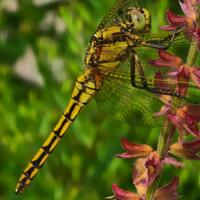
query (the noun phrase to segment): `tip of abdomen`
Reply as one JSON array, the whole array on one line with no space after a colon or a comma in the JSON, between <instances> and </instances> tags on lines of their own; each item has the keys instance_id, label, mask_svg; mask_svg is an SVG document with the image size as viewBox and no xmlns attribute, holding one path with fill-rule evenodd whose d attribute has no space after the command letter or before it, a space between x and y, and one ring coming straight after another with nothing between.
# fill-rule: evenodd
<instances>
[{"instance_id":1,"label":"tip of abdomen","mask_svg":"<svg viewBox=\"0 0 200 200\"><path fill-rule=\"evenodd\" d=\"M23 192L23 191L26 186L21 183L18 183L15 189L15 194L17 195Z\"/></svg>"},{"instance_id":2,"label":"tip of abdomen","mask_svg":"<svg viewBox=\"0 0 200 200\"><path fill-rule=\"evenodd\" d=\"M29 178L23 173L20 178L17 184L15 189L15 193L18 194L22 193L26 187L30 184L31 181L30 178Z\"/></svg>"}]
</instances>

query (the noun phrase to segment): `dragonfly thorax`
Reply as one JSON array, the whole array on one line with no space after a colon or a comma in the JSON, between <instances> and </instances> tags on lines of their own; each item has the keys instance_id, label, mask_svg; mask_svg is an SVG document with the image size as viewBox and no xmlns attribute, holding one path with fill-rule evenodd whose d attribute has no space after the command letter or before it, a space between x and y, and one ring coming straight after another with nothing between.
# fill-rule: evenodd
<instances>
[{"instance_id":1,"label":"dragonfly thorax","mask_svg":"<svg viewBox=\"0 0 200 200\"><path fill-rule=\"evenodd\" d=\"M144 34L150 31L151 21L150 13L147 9L140 7L137 8L132 6L127 8L124 12L122 11L123 18L119 19L118 23L107 26L103 26L103 27L97 30L97 31L91 39L90 44L87 51L85 59L85 66L102 72L105 74L109 74L116 70L122 62L124 62L129 56L134 47L141 45L142 38Z\"/></svg>"},{"instance_id":2,"label":"dragonfly thorax","mask_svg":"<svg viewBox=\"0 0 200 200\"><path fill-rule=\"evenodd\" d=\"M151 25L151 17L149 11L147 9L139 7L140 8L130 7L126 10L125 26L132 32L137 33L146 33L150 31Z\"/></svg>"},{"instance_id":3,"label":"dragonfly thorax","mask_svg":"<svg viewBox=\"0 0 200 200\"><path fill-rule=\"evenodd\" d=\"M112 72L118 67L120 63L126 59L129 55L129 45L128 40L125 34L122 30L122 27L118 25L114 26L113 26L105 28L96 32L92 38L86 54L85 60L85 64L86 66L94 69L100 71L105 74L108 74ZM135 38L135 42L139 38Z\"/></svg>"}]
</instances>

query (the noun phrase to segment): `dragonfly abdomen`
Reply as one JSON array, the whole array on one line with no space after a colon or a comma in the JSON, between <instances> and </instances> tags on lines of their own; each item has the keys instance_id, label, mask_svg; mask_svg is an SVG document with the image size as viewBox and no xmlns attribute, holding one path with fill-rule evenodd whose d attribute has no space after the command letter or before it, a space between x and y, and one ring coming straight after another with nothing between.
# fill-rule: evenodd
<instances>
[{"instance_id":1,"label":"dragonfly abdomen","mask_svg":"<svg viewBox=\"0 0 200 200\"><path fill-rule=\"evenodd\" d=\"M27 187L38 172L54 149L74 120L81 110L89 101L93 99L97 92L100 88L102 84L102 80L99 74L98 77L96 74L89 69L87 69L84 74L79 77L76 81L72 96L63 114L55 127L47 139L43 144L39 150L25 169L22 174L17 184L16 189L16 193L20 193L21 192Z\"/></svg>"}]
</instances>

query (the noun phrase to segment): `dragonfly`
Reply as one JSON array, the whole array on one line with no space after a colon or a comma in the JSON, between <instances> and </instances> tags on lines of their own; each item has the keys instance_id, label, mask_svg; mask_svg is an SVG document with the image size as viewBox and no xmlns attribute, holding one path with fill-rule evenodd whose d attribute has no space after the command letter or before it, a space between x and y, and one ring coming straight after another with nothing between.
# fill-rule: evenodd
<instances>
[{"instance_id":1,"label":"dragonfly","mask_svg":"<svg viewBox=\"0 0 200 200\"><path fill-rule=\"evenodd\" d=\"M107 115L114 116L117 120L149 126L156 126L160 123L152 115L157 109L158 105L162 105L156 94L163 94L173 96L177 98L182 97L174 91L175 86L172 83L170 89L155 87L153 78L148 78L143 69L148 62L146 53L153 53L154 57L157 49L163 49L168 48L176 37L176 33L165 35L165 37L155 37L151 36L151 14L145 7L138 6L135 0L118 0L115 5L111 8L101 22L91 40L84 60L85 69L82 75L77 78L71 97L64 112L56 125L48 137L39 150L34 156L23 172L17 184L15 191L17 193L22 193L39 171L71 125L82 109L95 97L99 103L100 107Z\"/></svg>"}]
</instances>

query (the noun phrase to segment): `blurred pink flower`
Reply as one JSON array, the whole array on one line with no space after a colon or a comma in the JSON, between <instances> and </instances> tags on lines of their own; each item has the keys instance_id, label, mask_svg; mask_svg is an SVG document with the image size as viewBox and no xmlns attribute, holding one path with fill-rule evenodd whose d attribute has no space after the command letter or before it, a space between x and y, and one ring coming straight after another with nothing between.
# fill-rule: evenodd
<instances>
[{"instance_id":1,"label":"blurred pink flower","mask_svg":"<svg viewBox=\"0 0 200 200\"><path fill-rule=\"evenodd\" d=\"M145 196L148 188L158 176L160 173L163 167L163 163L158 153L154 151L146 158L138 159L137 160L135 164L135 166L133 170L133 182L137 190L137 193L141 196Z\"/></svg>"},{"instance_id":2,"label":"blurred pink flower","mask_svg":"<svg viewBox=\"0 0 200 200\"><path fill-rule=\"evenodd\" d=\"M140 197L141 196L137 194L129 191L124 190L120 188L119 188L117 184L113 184L112 187L113 192L114 194L114 198L112 199L119 200L144 200L144 198Z\"/></svg>"},{"instance_id":3,"label":"blurred pink flower","mask_svg":"<svg viewBox=\"0 0 200 200\"><path fill-rule=\"evenodd\" d=\"M200 105L195 105L195 104L193 105L188 105L177 109L175 113L169 113L168 112L167 117L176 128L178 129L181 136L188 134L191 134L196 137L200 137L200 132L198 126L198 124L200 120L200 114L199 116L200 110Z\"/></svg>"},{"instance_id":4,"label":"blurred pink flower","mask_svg":"<svg viewBox=\"0 0 200 200\"><path fill-rule=\"evenodd\" d=\"M177 86L178 86L177 91L180 95L184 96L189 83L190 78L200 89L200 68L197 68L193 66L189 66L186 64L184 64L181 58L168 52L164 50L159 50L158 52L160 58L156 60L152 60L151 59L150 64L154 65L158 67L166 67L170 68L170 73L169 71L168 76L174 79L175 78L176 78L176 82ZM159 87L159 83L155 83L158 85Z\"/></svg>"},{"instance_id":5,"label":"blurred pink flower","mask_svg":"<svg viewBox=\"0 0 200 200\"><path fill-rule=\"evenodd\" d=\"M198 124L200 120L200 114L199 116L200 110L200 105L196 104L191 104L179 108L175 111L172 110L169 105L164 105L159 112L158 112L153 115L157 117L160 116L166 116L171 122L178 130L181 137L182 139L182 136L190 134L198 138L200 137L200 131L198 125Z\"/></svg>"},{"instance_id":6,"label":"blurred pink flower","mask_svg":"<svg viewBox=\"0 0 200 200\"><path fill-rule=\"evenodd\" d=\"M198 9L199 4L199 0L184 0L184 2L179 1L180 6L184 14L184 16L180 16L175 14L169 10L167 12L167 19L169 23L169 25L162 27L160 27L164 30L170 30L171 27L171 30L176 30L176 29L181 27L182 26L186 26L187 28L191 28L196 27L197 20L199 16L199 7Z\"/></svg>"},{"instance_id":7,"label":"blurred pink flower","mask_svg":"<svg viewBox=\"0 0 200 200\"><path fill-rule=\"evenodd\" d=\"M153 150L153 148L145 144L139 144L133 143L124 138L122 140L121 138L121 143L123 148L126 152L121 154L117 154L117 157L122 158L130 158L147 157Z\"/></svg>"},{"instance_id":8,"label":"blurred pink flower","mask_svg":"<svg viewBox=\"0 0 200 200\"><path fill-rule=\"evenodd\" d=\"M148 187L156 180L163 169L164 164L168 164L173 165L178 168L183 167L183 164L168 156L166 156L163 160L158 153L159 152L154 151L152 147L142 144L136 144L127 140L123 138L121 141L123 149L127 152L120 154L116 154L120 158L127 158L131 159L133 158L137 158L132 173L132 181L136 188L137 193L121 189L118 185L114 184L112 186L114 196L108 198L110 199L123 200L145 200L146 195ZM177 189L178 183L178 179L176 178L168 185L161 188L156 191L155 200L176 200L178 197Z\"/></svg>"},{"instance_id":9,"label":"blurred pink flower","mask_svg":"<svg viewBox=\"0 0 200 200\"><path fill-rule=\"evenodd\" d=\"M177 191L179 183L179 181L178 177L175 177L169 184L158 189L155 194L155 200L177 200L179 199L179 195Z\"/></svg>"},{"instance_id":10,"label":"blurred pink flower","mask_svg":"<svg viewBox=\"0 0 200 200\"><path fill-rule=\"evenodd\" d=\"M198 0L184 0L184 2L179 1L181 8L185 16L180 16L175 14L169 10L168 10L166 14L169 25L160 27L162 30L171 31L176 30L183 27L184 31L188 37L196 40L200 47L200 29L198 20L199 16L199 5L200 1Z\"/></svg>"},{"instance_id":11,"label":"blurred pink flower","mask_svg":"<svg viewBox=\"0 0 200 200\"><path fill-rule=\"evenodd\" d=\"M200 156L198 154L200 151L200 140L194 140L196 141L188 142L182 142L184 143L179 142L171 145L170 148L169 153L176 156L188 159L195 160L200 160Z\"/></svg>"},{"instance_id":12,"label":"blurred pink flower","mask_svg":"<svg viewBox=\"0 0 200 200\"><path fill-rule=\"evenodd\" d=\"M156 190L156 191L155 195L154 200L177 200L179 199L179 195L177 191L179 183L179 181L177 177L175 177L170 183ZM113 189L114 196L108 199L123 200L145 200L145 196L142 196L136 193L129 191L121 189L117 184L113 184L112 187L112 191Z\"/></svg>"},{"instance_id":13,"label":"blurred pink flower","mask_svg":"<svg viewBox=\"0 0 200 200\"><path fill-rule=\"evenodd\" d=\"M145 165L145 166L147 170L147 184L150 185L151 185L160 173L163 167L163 163L160 156L157 152L152 152L146 160Z\"/></svg>"}]
</instances>

